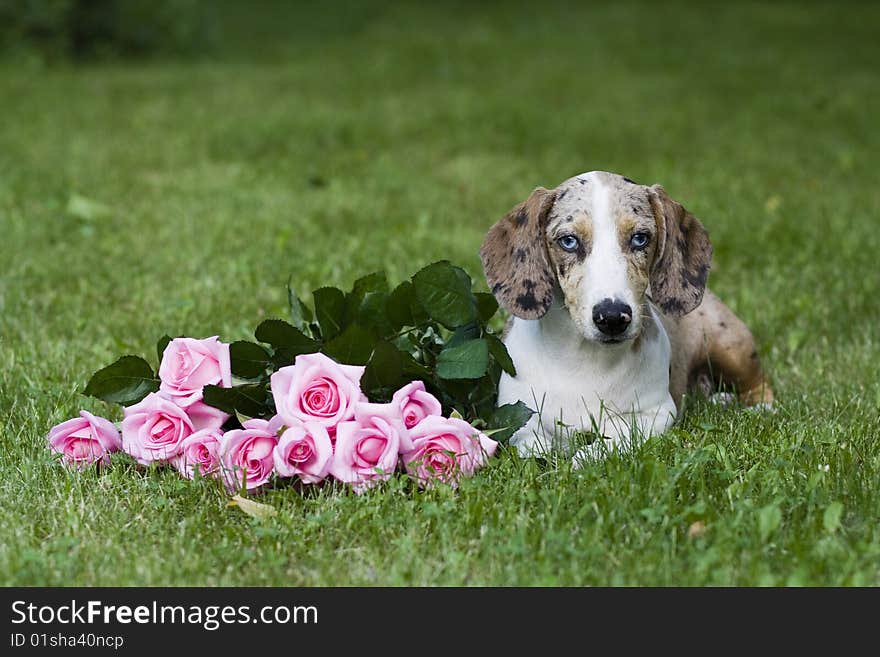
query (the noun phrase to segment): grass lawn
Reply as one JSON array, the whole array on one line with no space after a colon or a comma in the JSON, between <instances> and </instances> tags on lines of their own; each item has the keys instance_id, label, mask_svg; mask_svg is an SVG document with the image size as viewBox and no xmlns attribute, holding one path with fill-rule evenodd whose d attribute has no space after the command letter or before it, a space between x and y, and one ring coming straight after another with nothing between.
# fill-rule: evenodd
<instances>
[{"instance_id":1,"label":"grass lawn","mask_svg":"<svg viewBox=\"0 0 880 657\"><path fill-rule=\"evenodd\" d=\"M880 585L880 245L878 167L880 99L880 5L869 3L621 3L540 6L524 2L433 8L402 4L233 16L220 51L196 60L154 60L43 67L20 57L0 66L0 585ZM435 259L449 258L484 284L477 251L487 227L535 188L593 169L613 170L645 183L660 182L707 225L716 249L710 285L752 328L779 399L777 414L760 414L696 404L675 429L638 450L579 470L502 455L457 491L415 492L402 478L361 497L333 485L307 495L281 488L262 498L280 513L260 522L229 506L218 489L185 481L172 471L139 471L122 455L102 474L69 472L54 463L44 445L47 429L84 408L119 419L117 410L77 394L91 373L126 352L154 358L155 340L164 333L246 339L260 318L285 315L288 275L301 296L324 284L347 286L361 274L383 268L393 284Z\"/></svg>"}]
</instances>

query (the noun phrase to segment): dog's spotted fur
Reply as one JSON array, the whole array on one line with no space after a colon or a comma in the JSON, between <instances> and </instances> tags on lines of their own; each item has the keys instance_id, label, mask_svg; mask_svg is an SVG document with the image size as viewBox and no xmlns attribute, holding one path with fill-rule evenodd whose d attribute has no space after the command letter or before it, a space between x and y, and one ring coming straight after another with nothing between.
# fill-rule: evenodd
<instances>
[{"instance_id":1,"label":"dog's spotted fur","mask_svg":"<svg viewBox=\"0 0 880 657\"><path fill-rule=\"evenodd\" d=\"M679 203L671 199L660 184L650 188L649 199L660 233L661 252L653 268L652 292L654 300L666 314L680 317L690 312L700 304L706 284L711 262L712 249L708 235L700 222Z\"/></svg>"},{"instance_id":2,"label":"dog's spotted fur","mask_svg":"<svg viewBox=\"0 0 880 657\"><path fill-rule=\"evenodd\" d=\"M481 248L481 257L490 288L501 304L519 317L533 319L545 315L553 299L554 276L550 270L544 237L547 214L555 198L555 193L539 187L533 191L527 200L514 208L491 229Z\"/></svg>"}]
</instances>

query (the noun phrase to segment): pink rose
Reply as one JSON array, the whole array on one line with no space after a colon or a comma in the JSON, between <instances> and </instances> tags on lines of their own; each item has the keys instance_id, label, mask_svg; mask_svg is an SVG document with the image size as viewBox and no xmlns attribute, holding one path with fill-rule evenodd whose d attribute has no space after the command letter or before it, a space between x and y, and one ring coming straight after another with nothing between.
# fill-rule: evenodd
<instances>
[{"instance_id":1,"label":"pink rose","mask_svg":"<svg viewBox=\"0 0 880 657\"><path fill-rule=\"evenodd\" d=\"M193 425L195 431L200 431L206 429L219 429L230 416L221 410L211 406L201 401L196 401L186 408L185 411Z\"/></svg>"},{"instance_id":2,"label":"pink rose","mask_svg":"<svg viewBox=\"0 0 880 657\"><path fill-rule=\"evenodd\" d=\"M301 422L313 421L324 425L333 440L337 425L354 417L354 407L357 402L366 399L360 389L359 383L365 369L361 366L340 365L322 353L297 355L294 365L281 368L271 376L271 388L277 411L287 425L291 426Z\"/></svg>"},{"instance_id":3,"label":"pink rose","mask_svg":"<svg viewBox=\"0 0 880 657\"><path fill-rule=\"evenodd\" d=\"M399 405L393 402L385 403L373 403L362 401L355 404L355 412L354 419L359 421L368 418L381 418L390 425L396 431L399 441L398 449L400 453L412 449L412 442Z\"/></svg>"},{"instance_id":4,"label":"pink rose","mask_svg":"<svg viewBox=\"0 0 880 657\"><path fill-rule=\"evenodd\" d=\"M164 350L159 369L160 393L184 408L202 399L204 385L219 385L223 387L232 387L229 345L221 342L215 336L206 339L178 338L171 340Z\"/></svg>"},{"instance_id":5,"label":"pink rose","mask_svg":"<svg viewBox=\"0 0 880 657\"><path fill-rule=\"evenodd\" d=\"M435 415L440 416L442 412L441 404L436 398L425 390L425 384L421 381L413 381L394 393L391 403L398 407L406 428L410 429L423 420L427 416Z\"/></svg>"},{"instance_id":6,"label":"pink rose","mask_svg":"<svg viewBox=\"0 0 880 657\"><path fill-rule=\"evenodd\" d=\"M219 451L223 480L230 491L235 491L243 487L250 492L268 482L274 470L273 452L278 442L277 434L277 424L274 420L270 422L262 419L252 419L243 423L243 429L227 431L222 438Z\"/></svg>"},{"instance_id":7,"label":"pink rose","mask_svg":"<svg viewBox=\"0 0 880 657\"><path fill-rule=\"evenodd\" d=\"M397 467L400 442L399 430L371 407L381 407L386 405L365 403L358 406L359 412L354 421L343 422L338 425L334 456L330 471L333 476L339 480L353 485L356 492L360 493L379 482L388 479Z\"/></svg>"},{"instance_id":8,"label":"pink rose","mask_svg":"<svg viewBox=\"0 0 880 657\"><path fill-rule=\"evenodd\" d=\"M95 416L87 411L81 409L79 418L70 419L52 428L47 437L48 446L52 450L62 455L64 461L81 469L95 462L109 464L109 454L119 450L122 444L119 433L113 423L103 418Z\"/></svg>"},{"instance_id":9,"label":"pink rose","mask_svg":"<svg viewBox=\"0 0 880 657\"><path fill-rule=\"evenodd\" d=\"M193 479L197 470L201 477L215 476L219 468L219 459L218 452L223 432L216 428L197 431L182 441L180 454L171 460L175 468L185 477Z\"/></svg>"},{"instance_id":10,"label":"pink rose","mask_svg":"<svg viewBox=\"0 0 880 657\"><path fill-rule=\"evenodd\" d=\"M290 477L297 475L305 484L316 483L324 479L329 472L333 457L333 448L326 428L318 422L308 422L288 427L282 434L274 451L274 461L275 469L279 476Z\"/></svg>"},{"instance_id":11,"label":"pink rose","mask_svg":"<svg viewBox=\"0 0 880 657\"><path fill-rule=\"evenodd\" d=\"M461 475L471 476L476 469L485 465L489 457L493 455L497 447L497 442L484 435L463 420L433 416L429 416L409 431L414 448L401 456L407 472L416 477L421 486L429 486L438 481L456 486Z\"/></svg>"},{"instance_id":12,"label":"pink rose","mask_svg":"<svg viewBox=\"0 0 880 657\"><path fill-rule=\"evenodd\" d=\"M122 423L122 449L144 465L154 462L165 462L180 454L183 441L194 432L194 426L187 413L176 404L156 393L150 393L140 402L125 409L125 417Z\"/></svg>"}]
</instances>

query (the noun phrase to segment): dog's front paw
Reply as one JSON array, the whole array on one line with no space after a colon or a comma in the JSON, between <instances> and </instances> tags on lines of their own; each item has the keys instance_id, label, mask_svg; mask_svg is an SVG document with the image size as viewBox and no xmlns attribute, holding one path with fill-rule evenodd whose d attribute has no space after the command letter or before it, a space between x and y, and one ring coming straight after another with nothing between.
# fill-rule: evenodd
<instances>
[{"instance_id":1,"label":"dog's front paw","mask_svg":"<svg viewBox=\"0 0 880 657\"><path fill-rule=\"evenodd\" d=\"M724 408L730 408L736 403L737 399L736 395L728 392L718 392L710 395L708 398L709 402L717 406Z\"/></svg>"},{"instance_id":2,"label":"dog's front paw","mask_svg":"<svg viewBox=\"0 0 880 657\"><path fill-rule=\"evenodd\" d=\"M772 401L770 402L762 402L746 407L746 411L750 412L761 413L767 413L774 414L777 412L777 408Z\"/></svg>"},{"instance_id":3,"label":"dog's front paw","mask_svg":"<svg viewBox=\"0 0 880 657\"><path fill-rule=\"evenodd\" d=\"M605 442L612 442L604 438L601 442L598 440L577 450L572 458L572 462L574 469L579 469L593 463L603 460L609 454L609 448L604 445Z\"/></svg>"},{"instance_id":4,"label":"dog's front paw","mask_svg":"<svg viewBox=\"0 0 880 657\"><path fill-rule=\"evenodd\" d=\"M630 440L619 437L610 437L604 436L595 438L593 441L577 450L572 458L573 466L575 469L579 469L589 464L604 460L609 455L616 452L627 452L632 448L632 444Z\"/></svg>"},{"instance_id":5,"label":"dog's front paw","mask_svg":"<svg viewBox=\"0 0 880 657\"><path fill-rule=\"evenodd\" d=\"M546 456L550 450L550 446L545 439L539 423L529 421L526 425L513 434L510 440L510 444L516 448L519 455L525 458Z\"/></svg>"}]
</instances>

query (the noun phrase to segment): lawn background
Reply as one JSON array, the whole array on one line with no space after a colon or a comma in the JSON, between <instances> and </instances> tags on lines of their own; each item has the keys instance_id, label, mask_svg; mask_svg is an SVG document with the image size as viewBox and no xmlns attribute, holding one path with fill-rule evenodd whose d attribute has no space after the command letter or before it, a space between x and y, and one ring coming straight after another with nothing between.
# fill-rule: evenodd
<instances>
[{"instance_id":1,"label":"lawn background","mask_svg":"<svg viewBox=\"0 0 880 657\"><path fill-rule=\"evenodd\" d=\"M880 584L880 382L880 252L877 118L880 114L880 7L875 3L497 3L448 4L216 5L216 46L198 55L60 63L17 52L0 62L0 579L4 585L522 585ZM697 405L676 429L627 456L573 472L566 464L539 464L504 453L458 491L415 492L403 478L361 497L334 486L306 496L286 488L264 497L280 514L259 522L228 506L221 492L162 471L138 472L124 456L103 473L70 473L53 462L44 446L48 428L85 408L120 419L117 411L77 394L91 373L125 352L155 358L155 340L164 333L246 339L260 318L285 315L287 276L302 297L324 283L347 286L361 274L383 268L393 284L440 257L461 264L484 286L477 251L487 227L535 188L593 169L614 170L646 184L660 182L708 226L716 250L710 285L753 329L780 401L773 416Z\"/></svg>"}]
</instances>

